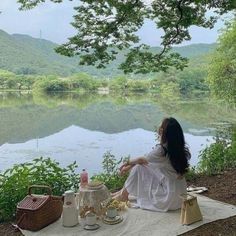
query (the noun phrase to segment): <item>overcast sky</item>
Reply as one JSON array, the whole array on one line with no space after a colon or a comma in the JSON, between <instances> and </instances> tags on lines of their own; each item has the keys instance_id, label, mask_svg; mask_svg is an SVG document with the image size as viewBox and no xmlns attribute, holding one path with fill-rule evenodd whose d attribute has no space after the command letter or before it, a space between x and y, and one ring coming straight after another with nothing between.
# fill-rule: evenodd
<instances>
[{"instance_id":1,"label":"overcast sky","mask_svg":"<svg viewBox=\"0 0 236 236\"><path fill-rule=\"evenodd\" d=\"M50 40L54 42L59 43L66 42L66 39L71 36L75 33L74 29L70 24L73 20L73 16L74 12L73 7L78 0L72 2L67 0L60 4L56 4L48 2L44 3L33 9L28 11L19 11L18 9L19 5L15 2L18 0L0 0L0 11L3 11L0 15L0 28L10 34L18 33L30 35L39 39L40 35L40 29L42 33L42 38ZM211 43L216 42L218 34L218 30L223 26L223 22L219 21L216 25L214 29L210 30L197 27L192 27L190 31L192 36L192 40L184 44L197 43ZM160 32L155 29L154 23L147 21L144 26L138 33L143 43L148 44L152 46L158 46L160 43Z\"/></svg>"}]
</instances>

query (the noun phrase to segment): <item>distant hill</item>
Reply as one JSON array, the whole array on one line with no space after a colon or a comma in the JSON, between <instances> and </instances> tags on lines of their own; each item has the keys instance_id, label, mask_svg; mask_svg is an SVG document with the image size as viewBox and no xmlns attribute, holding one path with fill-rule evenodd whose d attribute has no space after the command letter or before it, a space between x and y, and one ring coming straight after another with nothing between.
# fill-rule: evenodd
<instances>
[{"instance_id":1,"label":"distant hill","mask_svg":"<svg viewBox=\"0 0 236 236\"><path fill-rule=\"evenodd\" d=\"M18 74L53 74L68 75L72 73L76 72L78 63L76 59L73 59L62 56L54 52L54 48L58 45L46 40L33 38L29 36L16 34L14 35L10 35L3 31L0 31L0 68L11 71Z\"/></svg>"},{"instance_id":2,"label":"distant hill","mask_svg":"<svg viewBox=\"0 0 236 236\"><path fill-rule=\"evenodd\" d=\"M78 58L70 58L57 54L53 49L58 45L48 40L34 38L27 35L15 34L11 35L1 30L0 31L0 69L8 70L18 74L56 74L62 76L67 76L77 72L85 72L94 76L110 76L108 77L123 73L117 69L118 66L124 58L124 54L119 54L117 60L113 62L104 69L99 70L90 66L82 66L78 65ZM195 44L181 47L175 47L174 51L178 52L182 55L194 60L202 57L207 54L215 48L216 44ZM157 47L152 47L151 51L157 52L161 49Z\"/></svg>"},{"instance_id":3,"label":"distant hill","mask_svg":"<svg viewBox=\"0 0 236 236\"><path fill-rule=\"evenodd\" d=\"M179 53L183 56L190 58L201 56L208 53L213 51L216 47L216 43L208 44L198 43L200 44L195 44L179 47L174 47L174 51L178 52Z\"/></svg>"}]
</instances>

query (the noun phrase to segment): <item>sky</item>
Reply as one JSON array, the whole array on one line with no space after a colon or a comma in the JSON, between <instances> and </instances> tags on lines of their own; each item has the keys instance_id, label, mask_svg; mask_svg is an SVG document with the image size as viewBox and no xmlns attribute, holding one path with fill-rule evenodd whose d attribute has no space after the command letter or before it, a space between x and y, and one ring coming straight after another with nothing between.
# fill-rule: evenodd
<instances>
[{"instance_id":1,"label":"sky","mask_svg":"<svg viewBox=\"0 0 236 236\"><path fill-rule=\"evenodd\" d=\"M2 12L0 15L0 28L10 34L26 34L39 39L41 31L42 38L58 43L62 43L66 42L68 38L76 33L75 29L70 24L73 20L73 16L75 12L73 8L79 2L78 0L72 1L66 0L62 3L56 4L46 1L46 3L38 5L36 8L26 11L18 11L19 4L16 4L17 0L0 0L0 11ZM183 43L183 45L197 43L211 43L216 42L218 35L218 30L224 26L223 21L218 21L213 30L196 27L191 27L190 32L193 40ZM156 29L154 23L150 21L146 21L143 28L139 30L138 34L141 38L141 42L153 46L159 46L161 41L160 37L161 31Z\"/></svg>"}]
</instances>

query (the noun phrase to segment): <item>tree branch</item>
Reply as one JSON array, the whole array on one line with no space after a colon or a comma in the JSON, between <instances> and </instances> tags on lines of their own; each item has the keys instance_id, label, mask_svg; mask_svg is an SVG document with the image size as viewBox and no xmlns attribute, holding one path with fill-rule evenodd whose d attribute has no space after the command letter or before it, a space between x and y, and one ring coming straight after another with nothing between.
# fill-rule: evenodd
<instances>
[{"instance_id":1,"label":"tree branch","mask_svg":"<svg viewBox=\"0 0 236 236\"><path fill-rule=\"evenodd\" d=\"M183 17L183 12L181 6L181 5L184 1L185 0L182 0L178 1L177 7L180 13L180 16L175 26L176 30L176 34L166 43L164 43L164 47L162 51L159 53L157 58L160 59L165 52L167 48L171 45L173 41L179 34L180 30L179 25Z\"/></svg>"}]
</instances>

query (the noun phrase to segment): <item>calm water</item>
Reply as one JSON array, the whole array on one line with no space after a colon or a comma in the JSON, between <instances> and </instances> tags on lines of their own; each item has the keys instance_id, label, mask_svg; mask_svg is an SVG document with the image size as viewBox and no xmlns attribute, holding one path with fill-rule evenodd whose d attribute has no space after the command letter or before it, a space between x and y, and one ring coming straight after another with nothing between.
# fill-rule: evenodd
<instances>
[{"instance_id":1,"label":"calm water","mask_svg":"<svg viewBox=\"0 0 236 236\"><path fill-rule=\"evenodd\" d=\"M149 152L156 143L155 128L165 116L173 116L178 119L184 130L186 141L190 148L192 154L191 165L196 165L198 161L198 155L200 150L210 143L217 127L231 123L236 123L235 118L235 111L228 111L226 107L201 101L195 102L183 101L175 104L163 102L154 97L140 96L122 97L99 96L68 94L63 94L51 96L26 94L13 93L9 94L3 93L0 96L0 169L4 170L18 163L29 161L39 156L50 157L60 162L62 166L69 164L76 160L79 165L79 171L83 168L89 169L90 174L96 173L102 170L102 156L108 150L118 158L129 155L132 157L144 155Z\"/></svg>"}]
</instances>

